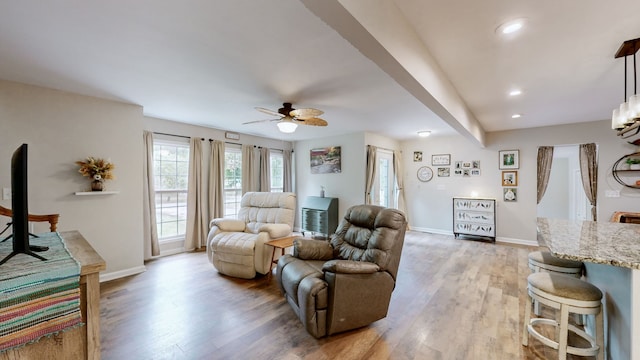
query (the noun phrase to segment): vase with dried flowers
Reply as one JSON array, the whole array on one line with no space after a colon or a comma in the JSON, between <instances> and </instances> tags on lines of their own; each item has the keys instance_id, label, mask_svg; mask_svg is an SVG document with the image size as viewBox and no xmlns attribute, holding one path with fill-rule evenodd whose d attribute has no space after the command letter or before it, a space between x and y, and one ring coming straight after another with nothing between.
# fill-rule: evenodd
<instances>
[{"instance_id":1,"label":"vase with dried flowers","mask_svg":"<svg viewBox=\"0 0 640 360\"><path fill-rule=\"evenodd\" d=\"M116 178L113 175L114 164L106 160L99 158L89 157L84 161L76 161L76 164L80 166L79 172L84 176L91 178L91 191L104 191L104 181Z\"/></svg>"}]
</instances>

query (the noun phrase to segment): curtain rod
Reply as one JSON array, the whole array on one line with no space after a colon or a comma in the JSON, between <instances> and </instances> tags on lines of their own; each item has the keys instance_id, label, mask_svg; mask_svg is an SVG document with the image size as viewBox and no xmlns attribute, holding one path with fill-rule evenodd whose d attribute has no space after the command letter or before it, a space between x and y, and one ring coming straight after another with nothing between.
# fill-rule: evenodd
<instances>
[{"instance_id":1,"label":"curtain rod","mask_svg":"<svg viewBox=\"0 0 640 360\"><path fill-rule=\"evenodd\" d=\"M228 144L243 146L244 144L232 142L226 141L223 143ZM272 148L268 148L271 150L284 151L283 149ZM252 145L255 148L262 148L262 146ZM210 142L216 140L210 138L209 140ZM293 152L293 149L289 150Z\"/></svg>"},{"instance_id":2,"label":"curtain rod","mask_svg":"<svg viewBox=\"0 0 640 360\"><path fill-rule=\"evenodd\" d=\"M395 150L386 148L373 145L367 145L369 146L373 146L377 148L378 149L386 150L389 151L394 152L398 150Z\"/></svg>"},{"instance_id":3,"label":"curtain rod","mask_svg":"<svg viewBox=\"0 0 640 360\"><path fill-rule=\"evenodd\" d=\"M153 132L153 134L163 135L177 137L189 139L191 139L191 137L190 136L178 135L166 133L158 132ZM205 138L201 138L201 140L205 141Z\"/></svg>"}]
</instances>

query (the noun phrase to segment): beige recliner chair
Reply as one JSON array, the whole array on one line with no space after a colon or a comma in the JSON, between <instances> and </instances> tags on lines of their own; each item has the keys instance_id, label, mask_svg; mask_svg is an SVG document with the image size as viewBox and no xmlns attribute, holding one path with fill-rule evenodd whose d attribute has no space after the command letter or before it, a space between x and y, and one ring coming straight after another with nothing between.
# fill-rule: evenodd
<instances>
[{"instance_id":1,"label":"beige recliner chair","mask_svg":"<svg viewBox=\"0 0 640 360\"><path fill-rule=\"evenodd\" d=\"M348 209L330 242L322 240L298 239L294 241L294 255L285 255L279 259L277 267L277 281L286 299L311 335L317 338L364 326L386 317L392 292L394 288L407 224L404 214L397 210L371 205L358 205Z\"/></svg>"},{"instance_id":2,"label":"beige recliner chair","mask_svg":"<svg viewBox=\"0 0 640 360\"><path fill-rule=\"evenodd\" d=\"M236 219L220 218L211 220L207 243L207 252L209 260L220 273L235 277L249 279L256 277L256 273L265 274L270 270L272 249L264 243L274 239L291 235L295 216L296 195L292 193L246 192L241 199L241 207Z\"/></svg>"}]
</instances>

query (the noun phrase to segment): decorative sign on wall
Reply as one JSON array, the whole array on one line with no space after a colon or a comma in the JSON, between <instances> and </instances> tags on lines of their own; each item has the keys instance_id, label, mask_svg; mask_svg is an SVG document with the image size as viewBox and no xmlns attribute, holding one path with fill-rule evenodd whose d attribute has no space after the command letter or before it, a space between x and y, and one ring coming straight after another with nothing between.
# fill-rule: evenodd
<instances>
[{"instance_id":1,"label":"decorative sign on wall","mask_svg":"<svg viewBox=\"0 0 640 360\"><path fill-rule=\"evenodd\" d=\"M332 147L318 148L310 150L310 160L311 174L341 173L341 146L334 146Z\"/></svg>"},{"instance_id":2,"label":"decorative sign on wall","mask_svg":"<svg viewBox=\"0 0 640 360\"><path fill-rule=\"evenodd\" d=\"M451 164L451 155L449 154L434 154L436 155L432 155L431 160L432 165L435 166L447 166Z\"/></svg>"}]
</instances>

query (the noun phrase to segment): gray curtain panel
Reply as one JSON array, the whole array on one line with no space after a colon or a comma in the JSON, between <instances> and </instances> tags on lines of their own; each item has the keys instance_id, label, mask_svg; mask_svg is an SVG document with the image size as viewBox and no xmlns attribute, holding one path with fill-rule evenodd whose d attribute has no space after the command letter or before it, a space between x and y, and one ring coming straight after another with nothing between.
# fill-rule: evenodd
<instances>
[{"instance_id":1,"label":"gray curtain panel","mask_svg":"<svg viewBox=\"0 0 640 360\"><path fill-rule=\"evenodd\" d=\"M144 177L143 190L144 195L143 204L144 211L143 214L144 240L145 244L144 249L144 253L145 260L160 254L160 249L158 240L156 216L154 179L153 164L153 133L149 131L144 131L143 135L143 139L145 155L143 159L143 179Z\"/></svg>"},{"instance_id":2,"label":"gray curtain panel","mask_svg":"<svg viewBox=\"0 0 640 360\"><path fill-rule=\"evenodd\" d=\"M283 177L284 175L283 184L283 192L293 192L292 175L293 170L292 167L292 150L283 150Z\"/></svg>"},{"instance_id":3,"label":"gray curtain panel","mask_svg":"<svg viewBox=\"0 0 640 360\"><path fill-rule=\"evenodd\" d=\"M538 148L537 161L537 204L540 203L546 191L548 185L553 158L553 146L542 146Z\"/></svg>"},{"instance_id":4,"label":"gray curtain panel","mask_svg":"<svg viewBox=\"0 0 640 360\"><path fill-rule=\"evenodd\" d=\"M366 173L365 204L373 204L374 198L372 191L376 175L377 167L377 147L371 145L367 145L367 152Z\"/></svg>"},{"instance_id":5,"label":"gray curtain panel","mask_svg":"<svg viewBox=\"0 0 640 360\"><path fill-rule=\"evenodd\" d=\"M270 175L271 177L270 168L270 149L266 148L267 147L263 147L259 149L260 164L259 173L259 180L260 182L259 187L259 191L266 192L271 192Z\"/></svg>"},{"instance_id":6,"label":"gray curtain panel","mask_svg":"<svg viewBox=\"0 0 640 360\"><path fill-rule=\"evenodd\" d=\"M210 162L208 188L209 197L208 197L209 219L220 218L224 217L224 205L223 188L224 184L225 150L225 145L223 141L213 140L210 147Z\"/></svg>"},{"instance_id":7,"label":"gray curtain panel","mask_svg":"<svg viewBox=\"0 0 640 360\"><path fill-rule=\"evenodd\" d=\"M187 199L187 211L186 232L184 246L185 250L199 249L205 244L208 231L208 212L207 210L208 202L203 180L204 164L202 143L202 139L198 138L190 138L189 168L188 190Z\"/></svg>"},{"instance_id":8,"label":"gray curtain panel","mask_svg":"<svg viewBox=\"0 0 640 360\"><path fill-rule=\"evenodd\" d=\"M585 193L591 205L592 219L593 221L597 221L597 186L598 182L597 175L597 148L595 143L589 143L579 145L579 158L582 182Z\"/></svg>"}]
</instances>

